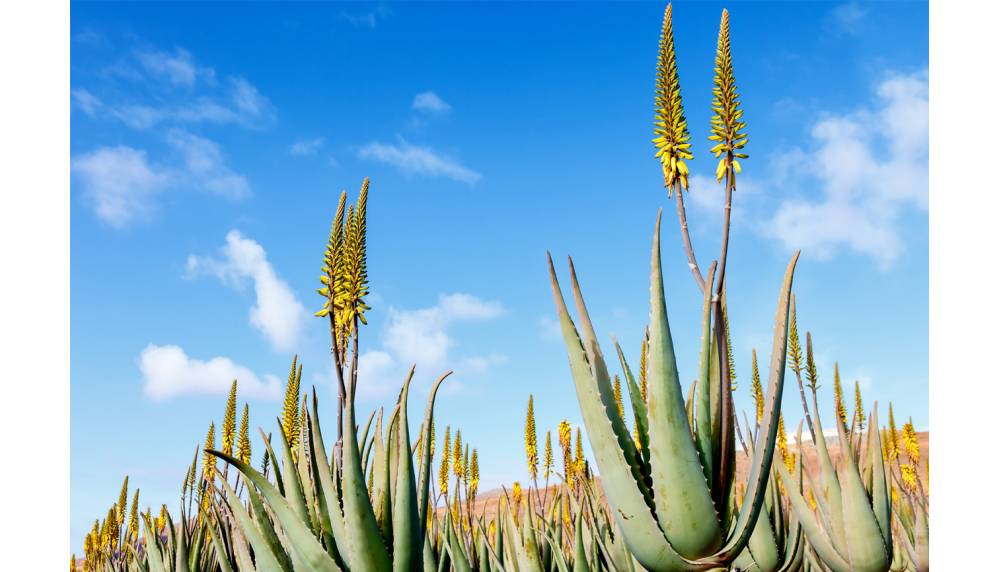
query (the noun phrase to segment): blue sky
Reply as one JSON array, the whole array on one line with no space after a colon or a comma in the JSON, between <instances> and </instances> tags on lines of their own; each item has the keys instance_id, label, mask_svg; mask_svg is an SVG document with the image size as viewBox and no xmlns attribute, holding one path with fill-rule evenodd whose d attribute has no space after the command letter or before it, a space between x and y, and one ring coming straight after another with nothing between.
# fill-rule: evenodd
<instances>
[{"instance_id":1,"label":"blue sky","mask_svg":"<svg viewBox=\"0 0 1000 572\"><path fill-rule=\"evenodd\" d=\"M648 310L649 246L657 209L665 206L663 246L668 305L683 376L694 376L700 299L683 257L672 203L668 203L650 141L655 58L663 3L617 4L72 4L71 76L72 542L78 551L86 528L115 498L125 473L140 487L143 505L176 504L183 472L211 420L221 421L229 380L237 376L254 425L273 430L281 385L296 352L331 424L335 399L331 384L327 333L312 313L321 306L315 288L322 251L340 190L355 195L363 177L370 176L369 245L372 308L363 336L362 409L390 404L410 362L416 362L420 402L430 379L448 368L457 372L438 404L439 423L461 428L464 439L479 448L485 489L525 477L520 438L527 395L533 393L540 429L580 419L562 345L555 331L544 253L551 250L564 277L566 254L572 254L600 336L616 335L634 360ZM822 381L830 382L836 360L847 384L859 379L867 403L893 401L896 412L927 428L928 271L927 164L927 5L922 3L730 3L734 63L751 138L735 201L728 281L740 407L746 409L751 347L768 356L777 287L792 249L804 249L796 280L801 329L813 332ZM722 3L676 4L674 25L683 95L695 150L688 218L702 265L717 257L722 196L708 149L712 63ZM786 393L785 416L799 419L798 401Z\"/></svg>"}]
</instances>

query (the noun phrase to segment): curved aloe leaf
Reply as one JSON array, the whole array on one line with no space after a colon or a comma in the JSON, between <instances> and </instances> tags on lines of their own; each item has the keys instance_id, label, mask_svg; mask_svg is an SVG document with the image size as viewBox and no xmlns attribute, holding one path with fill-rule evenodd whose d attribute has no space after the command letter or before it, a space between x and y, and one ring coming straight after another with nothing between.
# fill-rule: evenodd
<instances>
[{"instance_id":1,"label":"curved aloe leaf","mask_svg":"<svg viewBox=\"0 0 1000 572\"><path fill-rule=\"evenodd\" d=\"M691 437L692 433L687 418L667 315L660 257L660 230L661 212L657 217L653 240L651 267L650 331L648 357L648 407L650 422L650 459L656 516L664 535L678 554L692 559L709 555L718 548L722 540L718 517L698 452Z\"/></svg>"},{"instance_id":2,"label":"curved aloe leaf","mask_svg":"<svg viewBox=\"0 0 1000 572\"><path fill-rule=\"evenodd\" d=\"M418 495L418 514L420 530L419 534L422 539L426 534L427 514L429 510L430 466L431 462L430 453L430 432L428 428L432 425L434 404L439 387L453 372L448 370L434 384L429 395L424 418L424 429L421 437L423 441L421 449L420 474L420 481Z\"/></svg>"},{"instance_id":3,"label":"curved aloe leaf","mask_svg":"<svg viewBox=\"0 0 1000 572\"><path fill-rule=\"evenodd\" d=\"M340 569L318 541L306 524L300 520L286 500L272 484L256 470L239 460L218 451L206 449L207 452L219 458L233 466L243 474L246 479L256 486L266 500L269 507L288 538L289 544L286 548L292 550L310 570L323 571L339 571Z\"/></svg>"},{"instance_id":4,"label":"curved aloe leaf","mask_svg":"<svg viewBox=\"0 0 1000 572\"><path fill-rule=\"evenodd\" d=\"M407 409L409 387L414 371L412 367L401 392L396 444L397 468L396 492L393 505L393 570L400 571L420 570L422 564L420 526L417 502L416 486L410 454L410 442Z\"/></svg>"},{"instance_id":5,"label":"curved aloe leaf","mask_svg":"<svg viewBox=\"0 0 1000 572\"><path fill-rule=\"evenodd\" d=\"M783 388L787 349L787 336L789 317L789 302L795 269L799 255L798 250L792 257L787 266L777 304L773 337L768 386L762 423L757 433L753 447L754 452L747 480L747 491L742 504L743 508L738 516L725 546L715 557L724 562L736 557L745 547L764 501L774 453Z\"/></svg>"},{"instance_id":6,"label":"curved aloe leaf","mask_svg":"<svg viewBox=\"0 0 1000 572\"><path fill-rule=\"evenodd\" d=\"M690 566L671 548L659 527L648 503L637 483L642 477L639 467L628 462L604 405L581 340L566 307L550 256L548 260L553 294L567 351L574 384L594 456L600 469L606 494L631 551L644 566L653 571L695 570L700 568Z\"/></svg>"},{"instance_id":7,"label":"curved aloe leaf","mask_svg":"<svg viewBox=\"0 0 1000 572\"><path fill-rule=\"evenodd\" d=\"M247 540L254 551L257 569L261 572L286 572L291 569L282 565L269 544L263 536L239 499L228 483L223 482L229 509L239 526L239 530L245 535ZM286 557L282 552L282 558Z\"/></svg>"}]
</instances>

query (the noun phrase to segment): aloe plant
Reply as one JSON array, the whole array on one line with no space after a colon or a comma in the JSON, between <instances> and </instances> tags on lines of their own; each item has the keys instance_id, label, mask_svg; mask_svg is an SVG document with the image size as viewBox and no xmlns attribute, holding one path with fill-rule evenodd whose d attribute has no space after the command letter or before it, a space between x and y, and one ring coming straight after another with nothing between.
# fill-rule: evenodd
<instances>
[{"instance_id":1,"label":"aloe plant","mask_svg":"<svg viewBox=\"0 0 1000 572\"><path fill-rule=\"evenodd\" d=\"M868 434L864 445L850 433L841 414L842 399L835 399L834 416L841 451L839 468L835 468L826 445L818 410L816 388L813 383L812 390L814 434L819 437L814 443L820 466L819 482L811 485L818 512L818 518L802 494L793 487L794 479L781 463L776 465L781 481L785 486L793 510L813 550L824 566L835 572L881 572L889 570L893 559L892 516L888 474L885 466L878 422L878 408L876 402L868 422Z\"/></svg>"},{"instance_id":2,"label":"aloe plant","mask_svg":"<svg viewBox=\"0 0 1000 572\"><path fill-rule=\"evenodd\" d=\"M730 498L732 490L712 491L717 482L731 488L731 482L719 477L721 411L719 391L712 389L709 378L712 334L710 289L706 289L703 306L700 372L693 399L694 423L689 424L668 322L660 258L660 219L658 215L653 238L651 278L648 405L637 399L638 387L619 347L618 352L638 421L641 454L627 429L614 401L611 379L570 260L570 276L581 330L574 323L565 304L551 258L549 264L553 293L580 407L608 499L629 548L643 566L653 571L706 570L731 564L747 544L764 500L777 431L777 411L783 387L789 298L797 253L788 265L778 301L769 384L763 424L755 445L747 494L737 514L717 508L712 497Z\"/></svg>"}]
</instances>

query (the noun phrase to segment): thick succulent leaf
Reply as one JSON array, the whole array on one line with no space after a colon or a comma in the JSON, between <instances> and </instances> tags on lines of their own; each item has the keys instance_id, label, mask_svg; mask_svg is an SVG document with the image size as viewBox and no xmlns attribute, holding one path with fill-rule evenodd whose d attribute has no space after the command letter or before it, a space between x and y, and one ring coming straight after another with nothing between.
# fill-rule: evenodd
<instances>
[{"instance_id":1,"label":"thick succulent leaf","mask_svg":"<svg viewBox=\"0 0 1000 572\"><path fill-rule=\"evenodd\" d=\"M721 545L721 532L711 492L693 440L686 412L667 315L660 258L660 215L658 215L653 240L651 266L650 332L648 356L648 406L650 422L650 459L656 516L664 535L677 553L691 560L709 555Z\"/></svg>"},{"instance_id":2,"label":"thick succulent leaf","mask_svg":"<svg viewBox=\"0 0 1000 572\"><path fill-rule=\"evenodd\" d=\"M420 474L420 480L418 496L418 514L420 529L419 535L423 538L426 534L427 513L429 509L430 467L431 463L430 452L430 433L428 429L433 423L433 413L436 396L439 388L446 378L451 375L453 371L448 371L441 376L432 387L429 395L424 418L424 429L421 437L423 441L421 449Z\"/></svg>"},{"instance_id":3,"label":"thick succulent leaf","mask_svg":"<svg viewBox=\"0 0 1000 572\"><path fill-rule=\"evenodd\" d=\"M854 458L854 453L846 428L838 415L835 416L842 453L840 477L843 499L843 510L849 559L853 569L858 572L881 572L887 569L891 561L891 557L883 542L882 534Z\"/></svg>"},{"instance_id":4,"label":"thick succulent leaf","mask_svg":"<svg viewBox=\"0 0 1000 572\"><path fill-rule=\"evenodd\" d=\"M215 527L210 522L207 527L209 532L212 543L215 550L216 560L222 572L233 572L226 548Z\"/></svg>"},{"instance_id":5,"label":"thick succulent leaf","mask_svg":"<svg viewBox=\"0 0 1000 572\"><path fill-rule=\"evenodd\" d=\"M792 509L812 547L823 562L832 572L852 572L852 568L848 562L834 547L825 531L818 525L808 503L795 486L796 481L792 477L783 463L775 463L775 467L789 499Z\"/></svg>"},{"instance_id":6,"label":"thick succulent leaf","mask_svg":"<svg viewBox=\"0 0 1000 572\"><path fill-rule=\"evenodd\" d=\"M775 534L770 521L765 514L761 514L757 520L750 538L747 544L747 549L751 555L756 566L763 572L774 572L780 563L780 558Z\"/></svg>"},{"instance_id":7,"label":"thick succulent leaf","mask_svg":"<svg viewBox=\"0 0 1000 572\"><path fill-rule=\"evenodd\" d=\"M292 571L292 561L281 542L269 516L264 507L263 501L259 494L253 486L248 486L246 490L253 512L253 516L264 539L270 547L272 552L279 561L283 570Z\"/></svg>"},{"instance_id":8,"label":"thick succulent leaf","mask_svg":"<svg viewBox=\"0 0 1000 572\"><path fill-rule=\"evenodd\" d=\"M446 519L445 525L448 538L445 546L450 556L453 565L452 570L455 572L473 572L472 568L470 564L464 549L463 542L457 536L449 513Z\"/></svg>"},{"instance_id":9,"label":"thick succulent leaf","mask_svg":"<svg viewBox=\"0 0 1000 572\"><path fill-rule=\"evenodd\" d=\"M363 473L356 435L355 421L354 388L352 383L345 404L345 410L343 418L343 449L342 484L343 508L348 539L346 550L352 569L384 571L391 569L391 561L377 524Z\"/></svg>"},{"instance_id":10,"label":"thick succulent leaf","mask_svg":"<svg viewBox=\"0 0 1000 572\"><path fill-rule=\"evenodd\" d=\"M223 483L229 509L238 525L238 529L245 537L253 549L256 562L256 568L261 572L289 572L290 568L280 562L269 544L261 533L236 494L227 483ZM281 559L286 557L282 552Z\"/></svg>"},{"instance_id":11,"label":"thick succulent leaf","mask_svg":"<svg viewBox=\"0 0 1000 572\"><path fill-rule=\"evenodd\" d=\"M339 482L333 475L326 456L326 450L318 418L318 402L314 387L313 394L310 421L310 437L313 444L311 448L314 477L318 485L318 499L324 519L324 526L328 526L333 539L333 545L328 548L335 560L342 565L344 556L340 552L339 547L346 546L348 541L340 499Z\"/></svg>"},{"instance_id":12,"label":"thick succulent leaf","mask_svg":"<svg viewBox=\"0 0 1000 572\"><path fill-rule=\"evenodd\" d=\"M147 562L150 572L167 572L159 545L160 545L153 530L152 524L144 513L142 517L144 526L143 531L147 555Z\"/></svg>"},{"instance_id":13,"label":"thick succulent leaf","mask_svg":"<svg viewBox=\"0 0 1000 572\"><path fill-rule=\"evenodd\" d=\"M872 505L879 527L882 533L883 543L887 550L891 550L892 546L891 529L891 498L887 480L878 421L878 405L876 401L868 423L868 463L871 473L871 485L870 485Z\"/></svg>"},{"instance_id":14,"label":"thick succulent leaf","mask_svg":"<svg viewBox=\"0 0 1000 572\"><path fill-rule=\"evenodd\" d=\"M768 385L762 422L753 446L754 453L747 479L747 490L741 506L743 507L738 516L726 544L715 556L724 562L736 557L745 547L764 501L774 453L783 387L787 349L787 336L789 312L789 300L796 265L799 255L796 251L787 266L778 300L774 328Z\"/></svg>"},{"instance_id":15,"label":"thick succulent leaf","mask_svg":"<svg viewBox=\"0 0 1000 572\"><path fill-rule=\"evenodd\" d=\"M587 557L584 546L583 535L584 522L583 521L583 511L579 510L576 522L574 544L574 553L573 572L590 572L590 568L587 562Z\"/></svg>"},{"instance_id":16,"label":"thick succulent leaf","mask_svg":"<svg viewBox=\"0 0 1000 572\"><path fill-rule=\"evenodd\" d=\"M638 484L642 479L640 467L629 463L615 433L600 395L580 338L566 307L550 257L549 267L553 293L580 407L594 456L599 468L606 495L632 552L643 565L653 572L704 569L695 566L686 567L688 563L676 553L666 540Z\"/></svg>"},{"instance_id":17,"label":"thick succulent leaf","mask_svg":"<svg viewBox=\"0 0 1000 572\"><path fill-rule=\"evenodd\" d=\"M419 570L422 564L420 527L417 503L416 484L410 454L410 441L407 411L408 393L414 370L412 367L401 392L396 442L397 468L396 493L393 505L393 570L404 571Z\"/></svg>"},{"instance_id":18,"label":"thick succulent leaf","mask_svg":"<svg viewBox=\"0 0 1000 572\"><path fill-rule=\"evenodd\" d=\"M648 452L649 446L648 421L648 414L645 402L643 400L640 389L617 341L614 341L615 346L627 383L628 391L635 419L640 450L640 460L642 460L643 475L649 478ZM647 486L651 486L650 482Z\"/></svg>"},{"instance_id":19,"label":"thick succulent leaf","mask_svg":"<svg viewBox=\"0 0 1000 572\"><path fill-rule=\"evenodd\" d=\"M822 430L816 394L814 391L812 396L814 415L813 414L814 433L817 437L815 443L820 470L821 490L822 494L816 497L822 497L829 516L829 523L833 533L831 537L834 545L841 554L847 554L847 546L844 526L843 505L841 487L835 468L830 457L825 437Z\"/></svg>"},{"instance_id":20,"label":"thick succulent leaf","mask_svg":"<svg viewBox=\"0 0 1000 572\"><path fill-rule=\"evenodd\" d=\"M715 457L714 459L715 447L713 440L713 414L709 375L710 375L710 362L715 362L715 355L712 351L712 288L706 288L703 302L701 344L699 359L699 377L697 382L696 401L694 409L696 442L699 455L704 471L706 482L712 483L714 479ZM713 284L717 264L713 262L709 269L706 284Z\"/></svg>"},{"instance_id":21,"label":"thick succulent leaf","mask_svg":"<svg viewBox=\"0 0 1000 572\"><path fill-rule=\"evenodd\" d=\"M290 545L285 547L294 552L310 570L323 571L339 571L340 569L318 541L307 526L295 513L286 500L271 483L253 468L239 460L218 451L206 450L211 454L225 461L240 471L248 481L255 485L267 501L269 507L288 538Z\"/></svg>"},{"instance_id":22,"label":"thick succulent leaf","mask_svg":"<svg viewBox=\"0 0 1000 572\"><path fill-rule=\"evenodd\" d=\"M278 431L279 441L282 448L282 478L284 491L283 495L295 513L303 523L308 525L310 521L305 496L296 465L293 461L292 454L284 431Z\"/></svg>"}]
</instances>

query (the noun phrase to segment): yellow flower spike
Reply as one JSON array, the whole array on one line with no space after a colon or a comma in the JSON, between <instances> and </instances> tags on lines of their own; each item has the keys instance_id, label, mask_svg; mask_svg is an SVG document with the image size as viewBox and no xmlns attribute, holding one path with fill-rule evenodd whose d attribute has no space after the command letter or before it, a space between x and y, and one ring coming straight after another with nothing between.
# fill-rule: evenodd
<instances>
[{"instance_id":1,"label":"yellow flower spike","mask_svg":"<svg viewBox=\"0 0 1000 572\"><path fill-rule=\"evenodd\" d=\"M347 194L344 190L340 195L335 217L332 225L323 259L320 281L323 286L319 292L325 299L323 308L315 314L320 317L324 317L338 309L334 305L336 293L343 289L339 281L342 275L338 270L338 266L343 262L342 252L344 239L344 212Z\"/></svg>"},{"instance_id":2,"label":"yellow flower spike","mask_svg":"<svg viewBox=\"0 0 1000 572\"><path fill-rule=\"evenodd\" d=\"M776 445L782 460L790 472L794 472L795 459L794 455L790 450L788 446L786 430L783 415L779 414Z\"/></svg>"},{"instance_id":3,"label":"yellow flower spike","mask_svg":"<svg viewBox=\"0 0 1000 572\"><path fill-rule=\"evenodd\" d=\"M237 458L241 461L248 464L250 463L252 454L251 447L251 442L249 438L249 425L248 414L249 416L248 404L245 404L240 424L239 435L237 445Z\"/></svg>"},{"instance_id":4,"label":"yellow flower spike","mask_svg":"<svg viewBox=\"0 0 1000 572\"><path fill-rule=\"evenodd\" d=\"M567 420L563 419L560 423L558 428L559 440L563 455L563 463L564 475L567 485L572 487L573 481L573 473L572 442L572 435L571 428Z\"/></svg>"},{"instance_id":5,"label":"yellow flower spike","mask_svg":"<svg viewBox=\"0 0 1000 572\"><path fill-rule=\"evenodd\" d=\"M814 392L819 388L818 379L818 371L814 360L811 337L811 335L808 331L806 334L806 377L810 388Z\"/></svg>"},{"instance_id":6,"label":"yellow flower spike","mask_svg":"<svg viewBox=\"0 0 1000 572\"><path fill-rule=\"evenodd\" d=\"M709 140L716 142L711 151L716 158L720 158L716 171L716 177L719 182L725 175L728 165L732 165L733 171L738 174L742 169L736 158L747 158L746 154L737 151L744 148L748 137L742 132L746 124L741 121L742 115L733 69L729 28L729 13L724 8L721 18L716 57L712 107L714 115L711 121L711 133Z\"/></svg>"},{"instance_id":7,"label":"yellow flower spike","mask_svg":"<svg viewBox=\"0 0 1000 572\"><path fill-rule=\"evenodd\" d=\"M236 422L235 418L236 412L236 402L237 380L233 379L228 397L222 427L222 452L227 455L232 455L236 436Z\"/></svg>"},{"instance_id":8,"label":"yellow flower spike","mask_svg":"<svg viewBox=\"0 0 1000 572\"><path fill-rule=\"evenodd\" d=\"M450 426L447 426L444 440L442 456L439 469L439 482L438 482L440 494L444 495L448 495L449 466L451 454L451 448Z\"/></svg>"},{"instance_id":9,"label":"yellow flower spike","mask_svg":"<svg viewBox=\"0 0 1000 572\"><path fill-rule=\"evenodd\" d=\"M659 47L654 105L655 111L653 143L657 150L655 156L660 160L664 178L664 185L668 190L668 197L675 190L688 189L687 175L688 171L684 161L692 158L689 141L690 137L682 105L672 29L672 4L668 4L664 16Z\"/></svg>"},{"instance_id":10,"label":"yellow flower spike","mask_svg":"<svg viewBox=\"0 0 1000 572\"><path fill-rule=\"evenodd\" d=\"M909 459L914 465L918 465L920 460L920 451L916 433L911 419L902 427L902 436L903 448L906 452Z\"/></svg>"},{"instance_id":11,"label":"yellow flower spike","mask_svg":"<svg viewBox=\"0 0 1000 572\"><path fill-rule=\"evenodd\" d=\"M625 421L621 382L619 376L615 373L613 387L614 397L618 413L623 422Z\"/></svg>"},{"instance_id":12,"label":"yellow flower spike","mask_svg":"<svg viewBox=\"0 0 1000 572\"><path fill-rule=\"evenodd\" d=\"M290 448L293 452L298 441L299 431L299 398L301 374L302 370L300 365L297 362L297 355L294 355L287 382L283 404L282 429L289 444Z\"/></svg>"},{"instance_id":13,"label":"yellow flower spike","mask_svg":"<svg viewBox=\"0 0 1000 572\"><path fill-rule=\"evenodd\" d=\"M834 393L836 410L841 422L846 425L847 423L847 417L839 371L839 364L835 362L834 377Z\"/></svg>"},{"instance_id":14,"label":"yellow flower spike","mask_svg":"<svg viewBox=\"0 0 1000 572\"><path fill-rule=\"evenodd\" d=\"M815 511L817 507L817 502L812 490L813 489L808 489L808 502L811 510Z\"/></svg>"},{"instance_id":15,"label":"yellow flower spike","mask_svg":"<svg viewBox=\"0 0 1000 572\"><path fill-rule=\"evenodd\" d=\"M462 477L464 473L463 462L463 453L461 431L457 429L455 436L453 448L453 472L456 477Z\"/></svg>"},{"instance_id":16,"label":"yellow flower spike","mask_svg":"<svg viewBox=\"0 0 1000 572\"><path fill-rule=\"evenodd\" d=\"M863 402L858 381L856 379L854 388L855 394L855 412L854 416L856 421L858 430L860 431L864 429L865 417Z\"/></svg>"},{"instance_id":17,"label":"yellow flower spike","mask_svg":"<svg viewBox=\"0 0 1000 572\"><path fill-rule=\"evenodd\" d=\"M137 488L134 493L130 511L127 531L126 538L130 540L136 540L138 537L139 528L138 513L138 509L139 489Z\"/></svg>"},{"instance_id":18,"label":"yellow flower spike","mask_svg":"<svg viewBox=\"0 0 1000 572\"><path fill-rule=\"evenodd\" d=\"M900 465L901 476L904 487L910 492L916 491L917 485L916 471L914 466L909 463L904 463Z\"/></svg>"},{"instance_id":19,"label":"yellow flower spike","mask_svg":"<svg viewBox=\"0 0 1000 572\"><path fill-rule=\"evenodd\" d=\"M471 478L471 470L469 452L469 446L467 442L465 445L463 457L463 478L466 484L468 485Z\"/></svg>"},{"instance_id":20,"label":"yellow flower spike","mask_svg":"<svg viewBox=\"0 0 1000 572\"><path fill-rule=\"evenodd\" d=\"M525 424L524 437L525 451L529 475L535 480L537 479L538 469L538 454L536 430L535 420L533 406L533 395L529 395Z\"/></svg>"},{"instance_id":21,"label":"yellow flower spike","mask_svg":"<svg viewBox=\"0 0 1000 572\"><path fill-rule=\"evenodd\" d=\"M215 448L215 426L214 421L210 423L203 448L207 451L203 453L203 480L209 483L213 482L215 476L216 464L216 457L208 453L207 450Z\"/></svg>"},{"instance_id":22,"label":"yellow flower spike","mask_svg":"<svg viewBox=\"0 0 1000 572\"><path fill-rule=\"evenodd\" d=\"M477 492L480 478L478 456L477 449L473 449L470 463L471 463L469 484L471 497L474 501Z\"/></svg>"},{"instance_id":23,"label":"yellow flower spike","mask_svg":"<svg viewBox=\"0 0 1000 572\"><path fill-rule=\"evenodd\" d=\"M346 336L353 332L355 317L363 324L367 324L364 314L369 308L364 300L368 292L368 283L366 253L366 208L369 184L367 176L363 181L357 204L349 207L343 245L343 262L338 269L341 274L339 281L343 289L333 294L340 300L334 304L344 313L338 321L342 326L342 330Z\"/></svg>"},{"instance_id":24,"label":"yellow flower spike","mask_svg":"<svg viewBox=\"0 0 1000 572\"><path fill-rule=\"evenodd\" d=\"M789 330L788 339L788 357L791 368L797 375L801 375L803 356L797 326L795 296L793 292L790 298Z\"/></svg>"},{"instance_id":25,"label":"yellow flower spike","mask_svg":"<svg viewBox=\"0 0 1000 572\"><path fill-rule=\"evenodd\" d=\"M752 368L751 389L755 404L756 422L759 424L763 416L764 408L764 397L757 359L756 350L752 348Z\"/></svg>"},{"instance_id":26,"label":"yellow flower spike","mask_svg":"<svg viewBox=\"0 0 1000 572\"><path fill-rule=\"evenodd\" d=\"M577 474L582 475L584 474L585 459L583 451L581 428L577 427L576 434L574 465Z\"/></svg>"},{"instance_id":27,"label":"yellow flower spike","mask_svg":"<svg viewBox=\"0 0 1000 572\"><path fill-rule=\"evenodd\" d=\"M551 435L551 431L547 431L544 454L543 469L543 477L547 480L551 475L554 464L553 455Z\"/></svg>"},{"instance_id":28,"label":"yellow flower spike","mask_svg":"<svg viewBox=\"0 0 1000 572\"><path fill-rule=\"evenodd\" d=\"M891 462L899 458L899 434L896 427L892 405L890 401L889 408L889 421L887 445L888 459Z\"/></svg>"},{"instance_id":29,"label":"yellow flower spike","mask_svg":"<svg viewBox=\"0 0 1000 572\"><path fill-rule=\"evenodd\" d=\"M124 522L126 514L125 511L127 507L128 480L128 476L126 475L120 492L115 518L119 526Z\"/></svg>"},{"instance_id":30,"label":"yellow flower spike","mask_svg":"<svg viewBox=\"0 0 1000 572\"><path fill-rule=\"evenodd\" d=\"M513 498L512 500L516 511L521 504L522 498L522 489L521 485L519 481L514 481L512 488L512 494Z\"/></svg>"}]
</instances>

